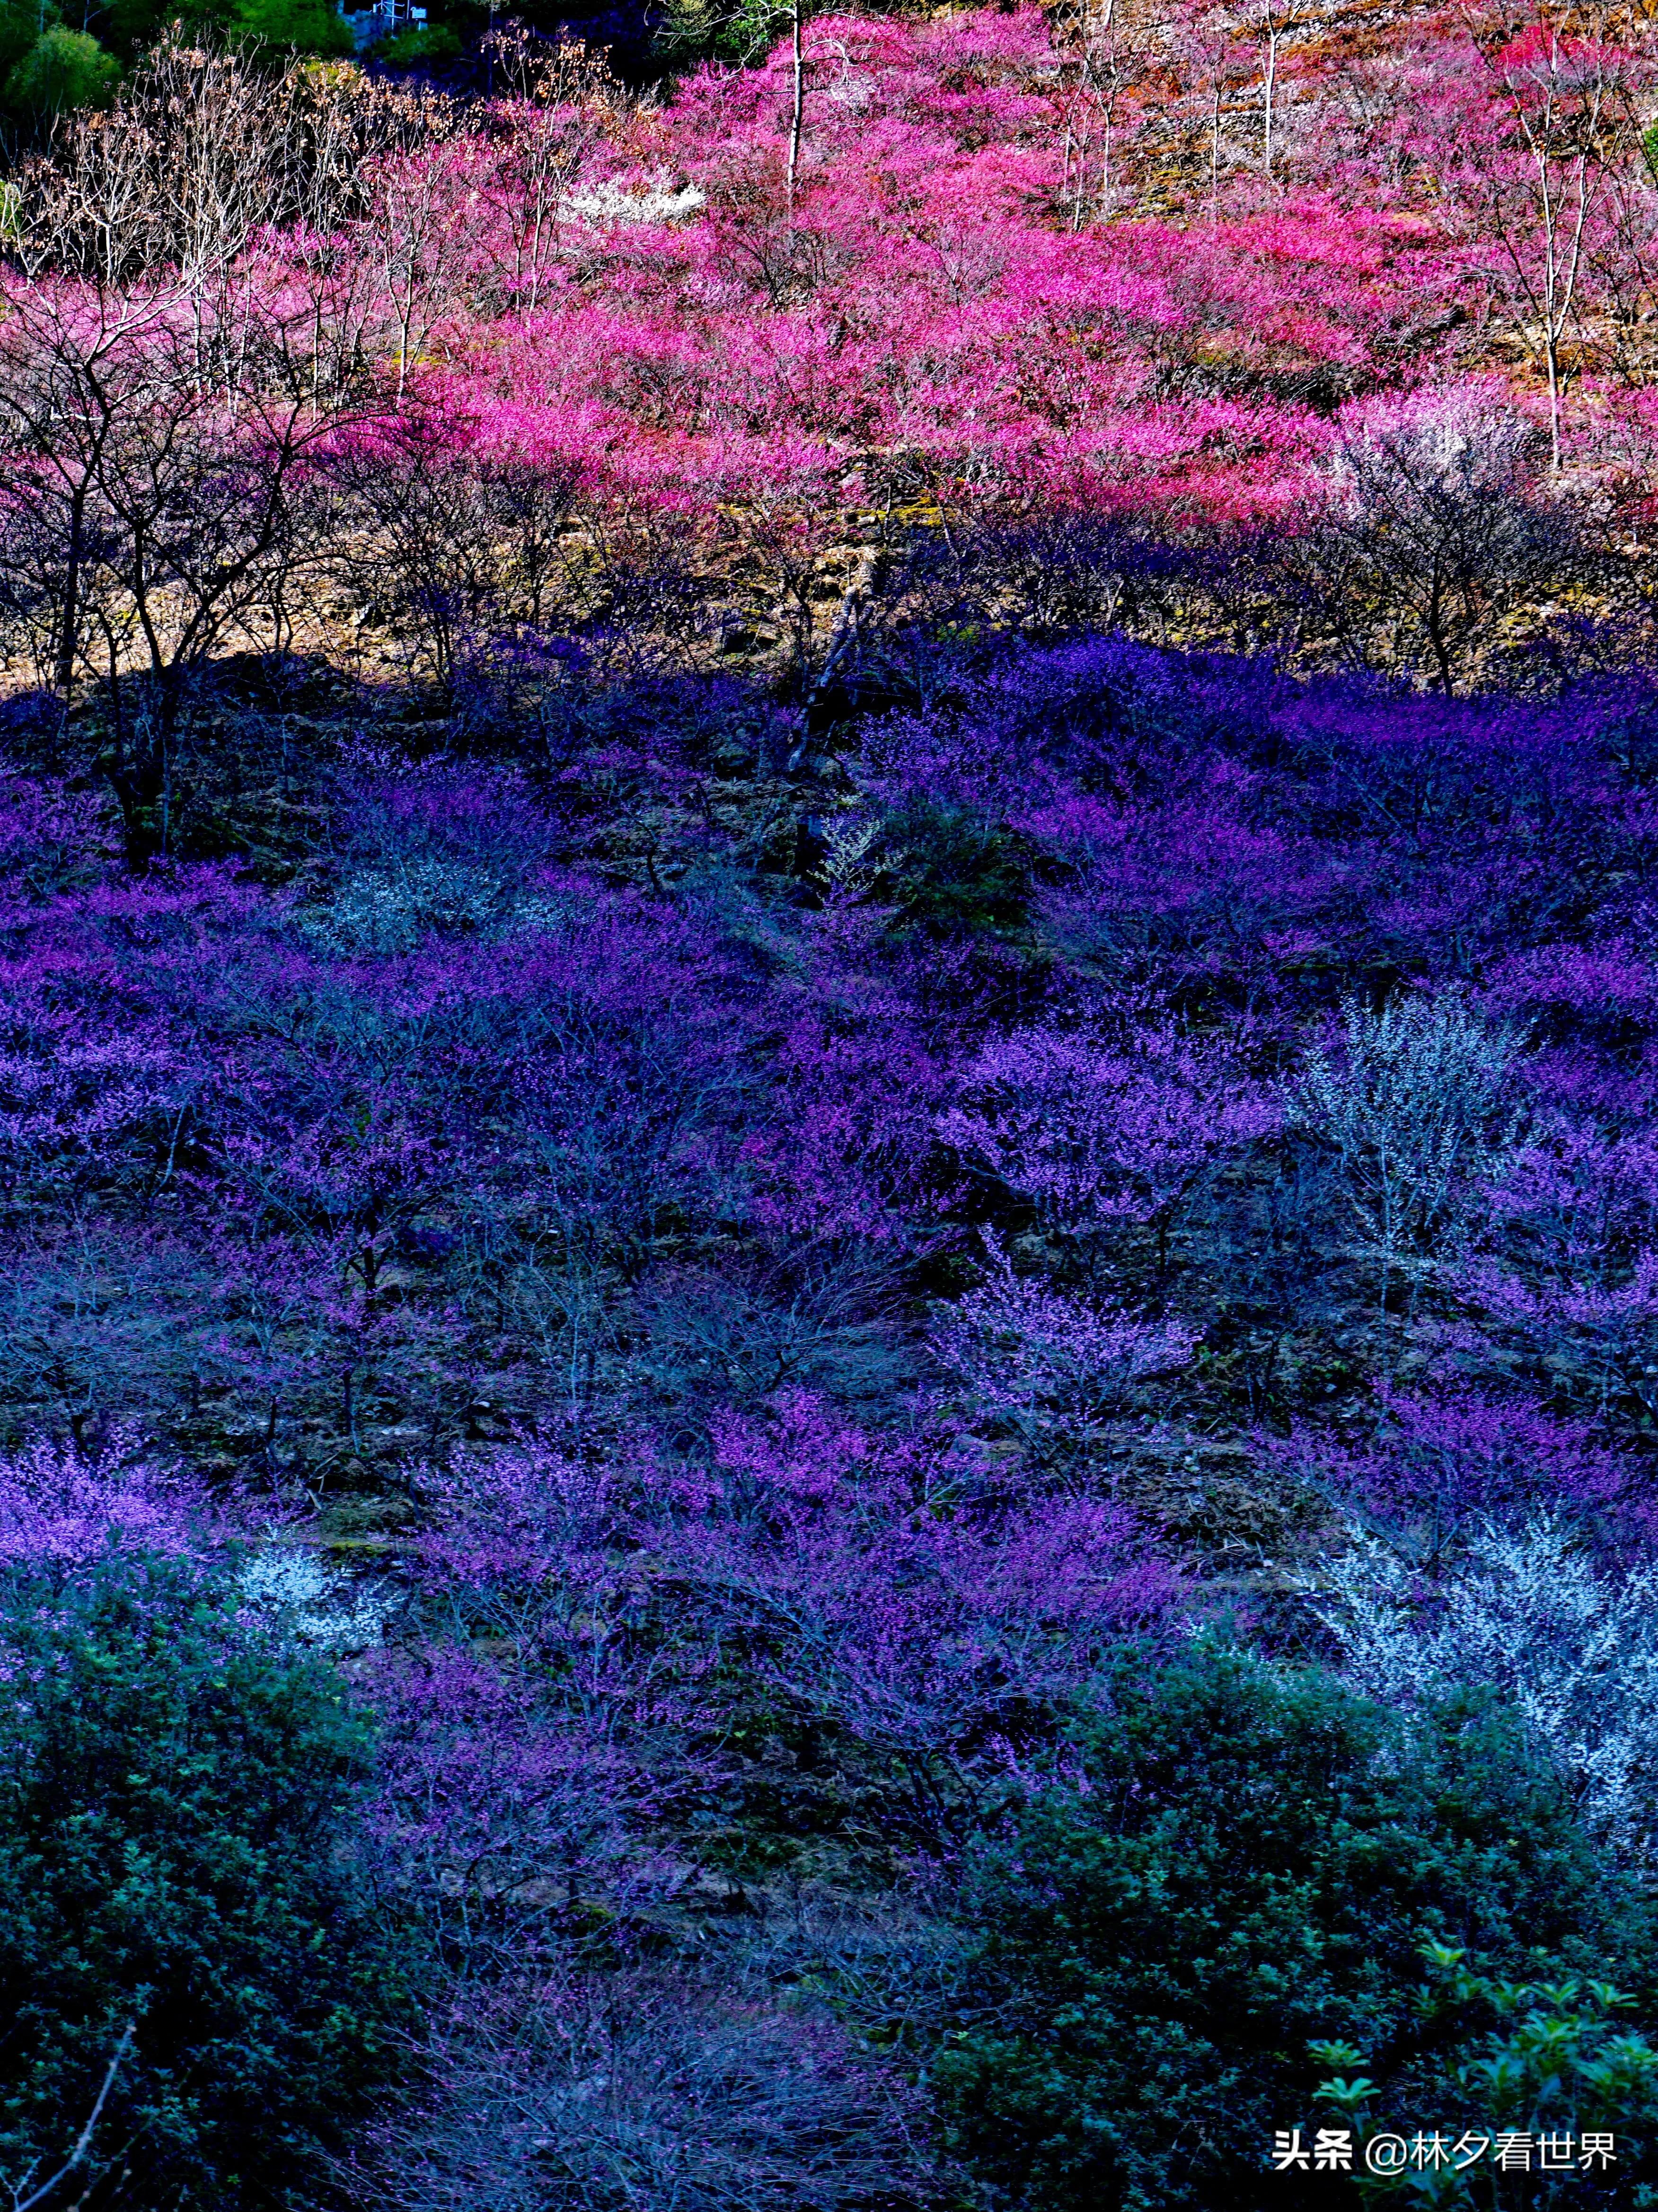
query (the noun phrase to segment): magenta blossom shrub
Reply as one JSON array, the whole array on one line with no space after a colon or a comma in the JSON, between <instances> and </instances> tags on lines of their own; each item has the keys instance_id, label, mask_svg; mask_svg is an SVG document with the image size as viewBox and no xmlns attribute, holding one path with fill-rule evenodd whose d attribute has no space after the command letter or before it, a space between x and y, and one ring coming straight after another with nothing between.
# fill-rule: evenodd
<instances>
[{"instance_id":1,"label":"magenta blossom shrub","mask_svg":"<svg viewBox=\"0 0 1658 2212\"><path fill-rule=\"evenodd\" d=\"M80 1565L94 1560L112 1545L185 1559L200 1558L208 1542L211 1522L205 1492L178 1471L155 1463L132 1431L117 1431L94 1456L73 1442L39 1440L0 1461L0 1564L23 1565L50 1560Z\"/></svg>"},{"instance_id":2,"label":"magenta blossom shrub","mask_svg":"<svg viewBox=\"0 0 1658 2212\"><path fill-rule=\"evenodd\" d=\"M1131 1409L1145 1398L1146 1382L1187 1365L1197 1346L1198 1333L1182 1322L1145 1320L1100 1310L1083 1297L1054 1290L1037 1278L1017 1276L1004 1249L987 1237L990 1267L987 1279L941 1310L928 1339L936 1358L964 1385L973 1408L1034 1441L1044 1437L1084 1438L1112 1416Z\"/></svg>"},{"instance_id":3,"label":"magenta blossom shrub","mask_svg":"<svg viewBox=\"0 0 1658 2212\"><path fill-rule=\"evenodd\" d=\"M1609 1449L1586 1423L1559 1420L1521 1397L1489 1395L1472 1388L1441 1387L1414 1395L1392 1389L1381 1395L1374 1428L1360 1438L1300 1428L1289 1440L1266 1443L1273 1456L1342 1509L1373 1522L1409 1556L1431 1572L1470 1528L1515 1522L1540 1511L1574 1518L1604 1539L1649 1540L1658 1531L1658 1513L1641 1462Z\"/></svg>"},{"instance_id":4,"label":"magenta blossom shrub","mask_svg":"<svg viewBox=\"0 0 1658 2212\"><path fill-rule=\"evenodd\" d=\"M1169 1620L1181 1586L1129 1509L1086 1496L999 1497L967 1443L944 1432L901 1441L871 1438L809 1393L780 1393L763 1418L717 1417L708 1459L681 1467L638 1446L607 1468L531 1445L505 1452L434 1485L441 1526L419 1549L421 1581L436 1639L424 1656L382 1670L376 1692L398 1717L391 1826L465 1863L539 1851L542 1877L569 1882L621 1857L619 1838L648 1838L731 1784L740 1715L758 1702L888 1773L889 1818L912 1841L940 1845L974 1774L996 1767L1087 1688L1110 1650ZM505 1674L476 1658L481 1634L511 1656Z\"/></svg>"}]
</instances>

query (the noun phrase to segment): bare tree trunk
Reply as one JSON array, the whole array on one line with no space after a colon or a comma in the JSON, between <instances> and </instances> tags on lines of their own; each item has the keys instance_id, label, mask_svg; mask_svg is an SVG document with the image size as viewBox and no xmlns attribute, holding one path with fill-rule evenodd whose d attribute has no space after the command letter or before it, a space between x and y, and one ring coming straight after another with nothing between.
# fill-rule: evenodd
<instances>
[{"instance_id":1,"label":"bare tree trunk","mask_svg":"<svg viewBox=\"0 0 1658 2212\"><path fill-rule=\"evenodd\" d=\"M787 157L786 199L788 222L793 223L803 125L804 94L804 70L802 0L792 0L791 20L793 104Z\"/></svg>"},{"instance_id":2,"label":"bare tree trunk","mask_svg":"<svg viewBox=\"0 0 1658 2212\"><path fill-rule=\"evenodd\" d=\"M1223 99L1223 81L1218 64L1217 64L1211 115L1210 176L1210 214L1212 225L1218 220L1218 163L1221 115Z\"/></svg>"},{"instance_id":3,"label":"bare tree trunk","mask_svg":"<svg viewBox=\"0 0 1658 2212\"><path fill-rule=\"evenodd\" d=\"M1557 474L1562 466L1564 397L1570 377L1564 350L1566 336L1578 315L1593 215L1611 179L1638 159L1651 80L1651 64L1607 43L1611 27L1607 11L1599 9L1571 41L1540 13L1544 46L1517 61L1506 46L1495 50L1477 25L1468 20L1470 42L1495 80L1510 114L1530 185L1518 188L1495 172L1474 175L1474 202L1506 256L1517 302L1538 331L1549 402L1551 470Z\"/></svg>"},{"instance_id":4,"label":"bare tree trunk","mask_svg":"<svg viewBox=\"0 0 1658 2212\"><path fill-rule=\"evenodd\" d=\"M82 483L70 501L61 623L54 667L53 689L66 700L73 682L79 640L81 575L85 544L85 513L87 486Z\"/></svg>"}]
</instances>

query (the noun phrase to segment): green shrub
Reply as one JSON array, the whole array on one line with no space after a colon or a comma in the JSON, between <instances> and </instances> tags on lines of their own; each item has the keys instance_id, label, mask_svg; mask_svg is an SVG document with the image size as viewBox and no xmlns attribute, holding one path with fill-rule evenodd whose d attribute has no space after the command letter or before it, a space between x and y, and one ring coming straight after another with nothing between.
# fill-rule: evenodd
<instances>
[{"instance_id":1,"label":"green shrub","mask_svg":"<svg viewBox=\"0 0 1658 2212\"><path fill-rule=\"evenodd\" d=\"M1017 834L986 823L964 808L920 802L890 817L884 828L894 904L902 924L933 937L975 936L1012 940L1027 933L1033 887L1030 852Z\"/></svg>"},{"instance_id":2,"label":"green shrub","mask_svg":"<svg viewBox=\"0 0 1658 2212\"><path fill-rule=\"evenodd\" d=\"M91 35L58 25L46 29L9 71L5 81L5 100L12 108L39 115L52 115L77 108L100 106L110 97L121 74L119 64Z\"/></svg>"},{"instance_id":3,"label":"green shrub","mask_svg":"<svg viewBox=\"0 0 1658 2212\"><path fill-rule=\"evenodd\" d=\"M3 80L27 54L45 31L61 27L56 2L39 9L27 0L0 0L0 80Z\"/></svg>"},{"instance_id":4,"label":"green shrub","mask_svg":"<svg viewBox=\"0 0 1658 2212\"><path fill-rule=\"evenodd\" d=\"M330 57L349 57L355 50L352 31L329 0L239 0L234 20L236 31L252 45L277 52Z\"/></svg>"},{"instance_id":5,"label":"green shrub","mask_svg":"<svg viewBox=\"0 0 1658 2212\"><path fill-rule=\"evenodd\" d=\"M965 1909L986 1936L957 2027L936 2064L936 2086L957 2147L1003 2201L1030 2212L1135 2212L1202 2205L1205 2212L1324 2201L1339 2181L1270 2170L1273 2133L1308 2119L1333 2044L1364 2054L1379 2115L1406 2132L1480 2114L1468 2021L1424 1998L1423 1945L1455 1944L1474 1972L1535 1971L1541 1954L1561 1972L1605 1972L1640 1942L1634 1908L1608 1887L1558 1784L1528 1762L1515 1725L1491 1701L1462 1701L1437 1709L1413 1741L1393 1717L1315 1673L1281 1680L1242 1657L1201 1645L1175 1666L1119 1684L1110 1712L1078 1732L1066 1778L1023 1793L971 1874Z\"/></svg>"},{"instance_id":6,"label":"green shrub","mask_svg":"<svg viewBox=\"0 0 1658 2212\"><path fill-rule=\"evenodd\" d=\"M231 1598L179 1563L112 1553L75 1575L45 1567L10 1579L0 1632L0 2180L49 2169L67 2154L129 2024L134 2033L93 2146L94 2161L121 2155L139 2181L142 2204L211 2208L295 2201L316 2205L316 2156L392 2074L398 2023L410 2008L410 1976L396 1923L355 1879L348 1819L370 1746L330 1668L247 1629Z\"/></svg>"},{"instance_id":7,"label":"green shrub","mask_svg":"<svg viewBox=\"0 0 1658 2212\"><path fill-rule=\"evenodd\" d=\"M1658 2189L1637 2178L1650 2172L1658 2123L1658 2051L1626 2024L1636 2001L1600 1979L1514 1982L1472 1973L1457 1947L1424 1946L1430 1980L1419 2000L1424 2021L1449 2028L1464 2050L1451 2057L1455 2079L1470 2096L1483 2127L1519 2131L1536 2142L1546 2136L1581 2144L1592 2134L1614 2138L1613 2161L1591 2167L1586 2181L1580 2157L1567 2172L1527 2184L1533 2205L1611 2202L1637 2212L1658 2203ZM1355 2149L1355 2179L1363 2203L1383 2204L1404 2194L1449 2212L1473 2212L1496 2201L1497 2170L1485 2159L1458 2164L1455 2157L1390 2180L1358 2178L1360 2160ZM1388 2122L1376 2108L1376 2085L1363 2070L1363 2053L1339 2042L1313 2046L1320 2063L1341 2070L1318 2085L1316 2125L1339 2127L1356 2145L1367 2144Z\"/></svg>"},{"instance_id":8,"label":"green shrub","mask_svg":"<svg viewBox=\"0 0 1658 2212\"><path fill-rule=\"evenodd\" d=\"M374 58L391 67L407 67L427 62L442 62L459 58L463 45L458 34L446 25L427 24L407 27L376 48Z\"/></svg>"}]
</instances>

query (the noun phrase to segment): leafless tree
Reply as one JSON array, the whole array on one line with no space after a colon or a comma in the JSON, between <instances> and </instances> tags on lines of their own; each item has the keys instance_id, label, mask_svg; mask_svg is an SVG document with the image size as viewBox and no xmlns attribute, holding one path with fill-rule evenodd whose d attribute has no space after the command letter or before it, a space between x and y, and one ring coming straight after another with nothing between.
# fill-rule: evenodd
<instances>
[{"instance_id":1,"label":"leafless tree","mask_svg":"<svg viewBox=\"0 0 1658 2212\"><path fill-rule=\"evenodd\" d=\"M317 404L312 330L301 307L269 306L252 289L225 295L221 322L167 284L116 292L98 284L16 279L4 285L5 320L0 323L0 434L8 457L0 477L0 576L9 614L35 638L38 658L64 693L81 670L108 680L112 726L109 769L135 850L167 849L170 770L181 710L194 677L228 636L266 637L298 565L319 559L321 549L303 528L307 473L355 405L355 379L342 363L329 375L326 404ZM203 368L212 357L235 359L234 389Z\"/></svg>"},{"instance_id":2,"label":"leafless tree","mask_svg":"<svg viewBox=\"0 0 1658 2212\"><path fill-rule=\"evenodd\" d=\"M412 2212L610 2212L623 2205L648 2212L836 2212L897 2199L918 2206L947 2202L944 2178L926 2142L917 2098L822 2015L684 1977L636 1973L621 1988L546 1973L535 2003L501 2002L432 2054L439 2090L428 2109L389 2128L371 2201Z\"/></svg>"},{"instance_id":3,"label":"leafless tree","mask_svg":"<svg viewBox=\"0 0 1658 2212\"><path fill-rule=\"evenodd\" d=\"M1477 216L1479 234L1494 244L1491 279L1505 289L1537 334L1549 395L1552 469L1561 468L1563 404L1569 376L1566 341L1581 319L1596 238L1617 177L1638 162L1655 77L1649 58L1621 42L1609 9L1594 9L1579 17L1571 35L1541 5L1521 38L1507 21L1495 38L1469 21L1470 45L1487 74L1504 125L1493 141L1470 142L1446 179Z\"/></svg>"},{"instance_id":4,"label":"leafless tree","mask_svg":"<svg viewBox=\"0 0 1658 2212\"><path fill-rule=\"evenodd\" d=\"M532 314L538 309L550 273L566 252L570 199L594 150L623 126L632 105L600 54L574 40L549 41L511 23L483 41L490 65L492 87L501 94L489 110L495 132L494 165L481 187L492 211L492 238L498 240L495 306Z\"/></svg>"},{"instance_id":5,"label":"leafless tree","mask_svg":"<svg viewBox=\"0 0 1658 2212\"><path fill-rule=\"evenodd\" d=\"M228 639L280 644L299 579L319 565L331 510L318 488L349 434L386 408L373 364L392 336L404 367L416 335L411 291L374 283L371 258L341 248L345 232L374 222L401 154L446 126L432 103L368 92L298 68L262 74L239 56L194 48L164 41L106 114L77 119L18 180L13 251L0 283L0 613L60 694L84 673L108 684L107 768L136 855L167 848L179 716L196 676ZM279 285L265 282L260 258L273 228L294 243ZM388 228L387 264L404 250Z\"/></svg>"},{"instance_id":6,"label":"leafless tree","mask_svg":"<svg viewBox=\"0 0 1658 2212\"><path fill-rule=\"evenodd\" d=\"M1442 404L1413 403L1343 441L1335 458L1324 508L1313 528L1278 548L1278 570L1300 586L1349 661L1394 668L1425 662L1434 681L1447 693L1458 690L1495 641L1500 620L1523 607L1527 595L1546 603L1552 586L1570 571L1582 574L1588 550L1574 509L1538 486L1534 451L1539 436L1510 410L1448 399Z\"/></svg>"},{"instance_id":7,"label":"leafless tree","mask_svg":"<svg viewBox=\"0 0 1658 2212\"><path fill-rule=\"evenodd\" d=\"M373 201L363 171L372 158L423 146L451 127L451 106L435 93L415 94L295 63L279 70L253 64L244 53L191 43L177 29L143 58L109 109L68 116L46 149L21 172L11 256L30 274L75 275L109 285L145 281L168 269L186 295L210 298L264 230L303 228L326 234L367 213Z\"/></svg>"},{"instance_id":8,"label":"leafless tree","mask_svg":"<svg viewBox=\"0 0 1658 2212\"><path fill-rule=\"evenodd\" d=\"M331 474L339 508L332 566L370 618L382 624L413 672L451 692L462 667L490 640L524 627L538 631L564 598L568 564L563 542L577 484L574 469L457 450L452 425L417 416L402 421L337 462Z\"/></svg>"},{"instance_id":9,"label":"leafless tree","mask_svg":"<svg viewBox=\"0 0 1658 2212\"><path fill-rule=\"evenodd\" d=\"M1063 185L1062 204L1072 230L1080 229L1090 213L1108 216L1114 208L1119 185L1119 128L1126 94L1147 63L1152 40L1151 28L1142 15L1127 16L1120 0L1101 0L1078 11L1073 43L1067 48L1061 95Z\"/></svg>"}]
</instances>

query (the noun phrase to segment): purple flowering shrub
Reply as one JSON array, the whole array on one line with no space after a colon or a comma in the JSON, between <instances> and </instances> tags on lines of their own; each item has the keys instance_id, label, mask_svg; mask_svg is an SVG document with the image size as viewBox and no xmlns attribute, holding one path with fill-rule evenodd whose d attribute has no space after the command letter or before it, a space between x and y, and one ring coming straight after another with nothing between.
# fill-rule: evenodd
<instances>
[{"instance_id":1,"label":"purple flowering shrub","mask_svg":"<svg viewBox=\"0 0 1658 2212\"><path fill-rule=\"evenodd\" d=\"M1139 1397L1145 1382L1187 1364L1195 1346L1193 1332L1180 1322L1141 1320L1096 1310L1084 1299L1016 1273L1004 1249L991 1241L986 1279L946 1307L929 1340L940 1364L965 1386L970 1405L1032 1442L1042 1437L1086 1439Z\"/></svg>"},{"instance_id":2,"label":"purple flowering shrub","mask_svg":"<svg viewBox=\"0 0 1658 2212\"><path fill-rule=\"evenodd\" d=\"M796 1802L775 1845L803 1844L814 1821L845 1815L847 1776L856 1775L860 1829L873 1849L939 1848L961 1827L984 1780L1051 1732L1118 1642L1164 1623L1180 1596L1178 1578L1127 1507L1095 1497L1010 1495L959 1431L872 1438L808 1393L789 1391L757 1416L715 1415L705 1457L676 1463L637 1445L598 1468L541 1446L512 1448L430 1483L428 1496L440 1528L417 1552L420 1598L430 1638L418 1668L387 1656L386 1692L406 1718L397 1732L420 1773L452 1778L499 1735L537 1765L541 1851L558 1853L564 1904L573 1904L628 1830L643 1835L690 1808L726 1820L745 1793L777 1786L763 1756L768 1732L795 1743ZM517 1655L505 1680L471 1656L480 1642ZM453 1800L463 1826L473 1796L463 1788ZM574 1811L581 1790L591 1792L591 1815Z\"/></svg>"},{"instance_id":3,"label":"purple flowering shrub","mask_svg":"<svg viewBox=\"0 0 1658 2212\"><path fill-rule=\"evenodd\" d=\"M970 625L847 661L837 723L734 684L641 672L610 645L514 667L512 712L483 709L462 670L442 750L367 696L257 856L125 863L106 808L17 750L0 991L0 1552L47 1561L239 1541L243 1609L331 1665L381 1727L361 1847L440 1962L441 1988L409 2058L409 2099L352 2150L363 2193L410 2207L549 2202L853 2206L960 2187L924 2122L923 2075L955 2002L951 1883L1010 1789L1060 1772L1132 1652L1167 1656L1192 1620L1230 1609L1339 1660L1319 1561L1358 1530L1430 1590L1545 1517L1584 1600L1651 1545L1658 1362L1650 805L1628 730L1649 709L1637 678L1434 700L1107 636L1000 644ZM1389 1598L1388 1696L1491 1669L1491 1636L1448 1641L1430 1607Z\"/></svg>"},{"instance_id":4,"label":"purple flowering shrub","mask_svg":"<svg viewBox=\"0 0 1658 2212\"><path fill-rule=\"evenodd\" d=\"M81 1565L96 1559L110 1546L178 1557L192 1557L200 1550L208 1521L204 1494L176 1471L156 1467L143 1452L136 1431L110 1437L96 1460L71 1441L40 1437L0 1462L0 1561L15 1565L48 1560Z\"/></svg>"},{"instance_id":5,"label":"purple flowering shrub","mask_svg":"<svg viewBox=\"0 0 1658 2212\"><path fill-rule=\"evenodd\" d=\"M1652 1881L1658 1432L1658 695L1652 672L1654 40L1550 11L888 9L868 19L719 3L603 11L572 26L432 27L344 70L175 34L143 0L101 108L14 115L0 267L0 1947L1 2205L16 2212L351 2203L412 2212L1256 2212L1267 2132L1316 2110L1313 2049L1410 2073L1424 1941L1477 2008L1629 1958L1658 2018L1649 1911L1617 1887ZM328 2103L334 1972L361 2060L341 2110L225 2165L288 2076ZM200 1990L217 1993L212 2058L179 2057L202 2138L143 2164L180 2112L137 2014L155 2000L187 2045ZM82 2004L89 1926L116 1948L139 1927L116 1992ZM1490 2023L1466 2016L1430 2093L1461 2097ZM1587 2068L1623 2002L1597 1991Z\"/></svg>"},{"instance_id":6,"label":"purple flowering shrub","mask_svg":"<svg viewBox=\"0 0 1658 2212\"><path fill-rule=\"evenodd\" d=\"M956 1432L882 1440L797 1390L760 1414L715 1416L704 1456L677 1462L636 1443L600 1465L541 1445L510 1447L428 1481L434 1528L414 1558L421 1637L374 1662L366 1684L387 1726L380 1794L370 1822L390 1881L429 1901L433 1938L451 1966L458 2008L435 2027L424 2102L384 2137L398 2203L448 2205L481 2170L512 2204L534 2160L550 2160L566 2203L604 2203L615 2172L664 2193L695 2185L720 2204L862 2203L878 2177L928 2197L935 2178L912 2067L872 2060L858 2019L888 2039L919 1975L933 2013L944 1999L937 1929L905 1936L894 1898L854 1942L838 1927L827 1964L825 1869L850 1864L879 1895L907 1866L953 1852L1002 1780L1051 1745L1123 1640L1167 1625L1180 1588L1133 1515L1107 1500L1010 1498ZM713 1916L721 1936L684 1966L687 1929ZM841 2019L809 1991L839 1987ZM484 2115L513 2115L484 2145ZM780 2004L774 1991L804 1976L803 1993ZM780 1883L794 1900L780 1920L772 1902Z\"/></svg>"},{"instance_id":7,"label":"purple flowering shrub","mask_svg":"<svg viewBox=\"0 0 1658 2212\"><path fill-rule=\"evenodd\" d=\"M1195 1044L1168 1023L1133 1029L1121 1042L1073 1030L1032 1030L999 1038L983 1048L963 1076L964 1101L940 1117L939 1133L963 1157L1028 1202L1048 1231L1086 1242L1118 1224L1133 1224L1152 1233L1162 1262L1175 1220L1196 1185L1214 1165L1278 1126L1278 1102L1240 1075L1233 1047Z\"/></svg>"}]
</instances>

